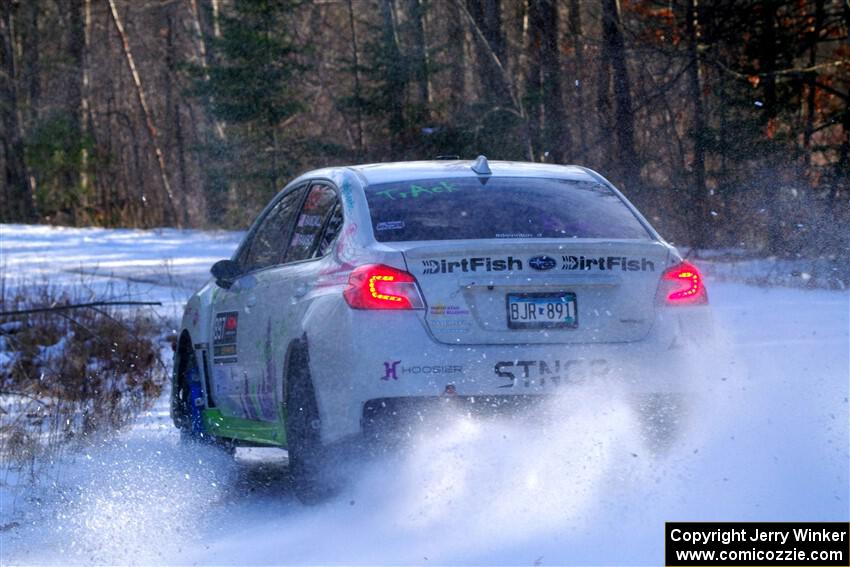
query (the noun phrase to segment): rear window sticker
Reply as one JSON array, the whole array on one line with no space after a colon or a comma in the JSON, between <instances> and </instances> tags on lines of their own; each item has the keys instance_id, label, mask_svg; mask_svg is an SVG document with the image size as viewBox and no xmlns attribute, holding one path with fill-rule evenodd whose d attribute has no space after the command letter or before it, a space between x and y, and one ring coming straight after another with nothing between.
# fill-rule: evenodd
<instances>
[{"instance_id":1,"label":"rear window sticker","mask_svg":"<svg viewBox=\"0 0 850 567\"><path fill-rule=\"evenodd\" d=\"M378 231L393 230L399 230L405 228L405 222L402 220L395 220L391 221L385 221L377 223L376 228L374 228Z\"/></svg>"}]
</instances>

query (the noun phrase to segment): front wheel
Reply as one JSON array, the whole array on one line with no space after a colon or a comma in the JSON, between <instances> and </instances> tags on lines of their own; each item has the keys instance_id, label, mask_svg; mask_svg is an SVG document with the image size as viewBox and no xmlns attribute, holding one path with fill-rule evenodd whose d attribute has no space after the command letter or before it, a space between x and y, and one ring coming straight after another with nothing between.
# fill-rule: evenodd
<instances>
[{"instance_id":1,"label":"front wheel","mask_svg":"<svg viewBox=\"0 0 850 567\"><path fill-rule=\"evenodd\" d=\"M287 445L289 456L289 470L294 492L298 499L307 505L320 502L331 496L333 491L327 476L327 449L322 445L320 431L321 425L317 403L309 369L309 357L306 344L299 341L290 352L289 370L287 374L285 386L286 428Z\"/></svg>"}]
</instances>

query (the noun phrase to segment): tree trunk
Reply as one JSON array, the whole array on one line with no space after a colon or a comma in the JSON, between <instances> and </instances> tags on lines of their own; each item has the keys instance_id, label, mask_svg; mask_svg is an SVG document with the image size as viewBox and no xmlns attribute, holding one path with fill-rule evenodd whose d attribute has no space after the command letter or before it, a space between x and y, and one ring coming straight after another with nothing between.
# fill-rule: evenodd
<instances>
[{"instance_id":1,"label":"tree trunk","mask_svg":"<svg viewBox=\"0 0 850 567\"><path fill-rule=\"evenodd\" d=\"M774 0L765 0L763 7L763 17L759 56L759 70L762 75L761 81L765 98L764 109L762 118L765 124L776 117L777 111L776 79L773 73L776 67L776 25L777 7Z\"/></svg>"},{"instance_id":2,"label":"tree trunk","mask_svg":"<svg viewBox=\"0 0 850 567\"><path fill-rule=\"evenodd\" d=\"M564 163L570 148L569 132L564 107L561 82L562 77L558 45L559 29L559 15L556 0L537 0L542 23L540 52L542 92L542 99L544 114L543 137L544 152L548 152L547 162Z\"/></svg>"},{"instance_id":3,"label":"tree trunk","mask_svg":"<svg viewBox=\"0 0 850 567\"><path fill-rule=\"evenodd\" d=\"M358 161L362 160L364 155L363 128L362 105L362 94L360 82L360 73L359 50L354 17L353 0L348 0L348 16L351 38L351 44L354 72L354 90L356 121L357 143L357 155Z\"/></svg>"},{"instance_id":4,"label":"tree trunk","mask_svg":"<svg viewBox=\"0 0 850 567\"><path fill-rule=\"evenodd\" d=\"M39 27L39 14L42 7L40 0L32 0L26 4L27 11L26 15L27 19L21 48L24 71L21 73L25 79L27 86L27 110L26 117L20 127L23 132L32 132L37 125L40 117L41 99L41 66L40 55L42 38ZM37 194L37 180L35 175L27 175L27 181L32 195Z\"/></svg>"},{"instance_id":5,"label":"tree trunk","mask_svg":"<svg viewBox=\"0 0 850 567\"><path fill-rule=\"evenodd\" d=\"M495 55L502 63L505 60L504 39L502 31L501 12L501 0L467 0L467 7L470 13L477 23Z\"/></svg>"},{"instance_id":6,"label":"tree trunk","mask_svg":"<svg viewBox=\"0 0 850 567\"><path fill-rule=\"evenodd\" d=\"M597 71L596 90L596 114L599 129L598 133L599 145L602 150L603 159L609 159L616 154L616 145L613 134L615 125L614 120L614 108L611 93L611 47L609 42L603 40L600 47L599 64ZM619 178L622 174L620 163L612 164L612 174Z\"/></svg>"},{"instance_id":7,"label":"tree trunk","mask_svg":"<svg viewBox=\"0 0 850 567\"><path fill-rule=\"evenodd\" d=\"M505 44L502 30L501 13L501 0L466 0L466 9L483 36L492 54L498 60L500 67L505 68ZM482 85L484 89L483 98L494 107L506 99L505 86L500 76L486 71L481 74Z\"/></svg>"},{"instance_id":8,"label":"tree trunk","mask_svg":"<svg viewBox=\"0 0 850 567\"><path fill-rule=\"evenodd\" d=\"M412 50L413 56L413 75L416 81L418 102L421 107L421 119L425 124L430 121L431 94L430 75L424 16L424 7L421 0L409 0L409 9L413 32Z\"/></svg>"},{"instance_id":9,"label":"tree trunk","mask_svg":"<svg viewBox=\"0 0 850 567\"><path fill-rule=\"evenodd\" d=\"M209 64L208 57L209 57L206 46L206 33L201 22L201 16L198 4L198 0L190 0L190 13L192 20L192 25L194 29L197 40L198 50L198 57L204 74L204 78L207 82L209 78L208 68ZM224 124L211 117L209 119L213 126L213 129L218 140L222 141L226 139L224 128ZM209 104L213 103L210 99Z\"/></svg>"},{"instance_id":10,"label":"tree trunk","mask_svg":"<svg viewBox=\"0 0 850 567\"><path fill-rule=\"evenodd\" d=\"M40 45L41 39L39 29L39 20L40 0L29 0L26 4L27 10L26 14L27 18L26 25L23 31L22 56L23 72L21 73L27 84L28 109L25 129L33 128L37 124L40 104L41 104L41 92Z\"/></svg>"},{"instance_id":11,"label":"tree trunk","mask_svg":"<svg viewBox=\"0 0 850 567\"><path fill-rule=\"evenodd\" d=\"M483 45L485 53L484 59L491 61L493 69L488 69L483 66L479 71L479 75L483 84L488 85L498 84L499 97L492 97L496 89L488 90L486 98L490 99L492 106L498 107L500 102L506 99L510 100L512 107L511 111L520 118L522 142L525 147L527 159L535 162L535 155L529 131L529 120L521 97L515 93L511 78L497 54L483 32L479 24L468 8L460 4L460 0L455 0L459 8L469 23L473 34L479 45ZM497 4L497 0L491 0Z\"/></svg>"},{"instance_id":12,"label":"tree trunk","mask_svg":"<svg viewBox=\"0 0 850 567\"><path fill-rule=\"evenodd\" d=\"M762 115L762 123L765 131L769 131L771 124L777 116L777 103L776 80L773 74L776 67L776 25L777 7L774 0L765 0L763 7L762 32L760 37L759 56L759 68L764 95L764 111ZM783 242L784 238L783 223L781 212L781 187L771 182L764 189L770 215L767 225L769 252L773 254L783 254L784 250ZM770 175L775 179L779 177L776 170L779 166L772 153L766 157L766 165Z\"/></svg>"},{"instance_id":13,"label":"tree trunk","mask_svg":"<svg viewBox=\"0 0 850 567\"><path fill-rule=\"evenodd\" d=\"M398 159L401 155L403 144L403 138L406 127L406 123L404 115L404 96L407 85L398 39L395 12L394 0L381 0L380 5L383 24L383 46L388 62L388 83L390 107L388 110L389 116L388 122L390 147L389 152L392 159Z\"/></svg>"},{"instance_id":14,"label":"tree trunk","mask_svg":"<svg viewBox=\"0 0 850 567\"><path fill-rule=\"evenodd\" d=\"M145 119L145 123L155 154L159 170L160 178L167 200L171 219L180 227L182 224L177 214L175 201L168 178L164 156L159 143L157 131L147 101L140 76L137 70L128 39L115 4L115 0L108 0L112 20L120 37L126 62L133 81L137 97Z\"/></svg>"},{"instance_id":15,"label":"tree trunk","mask_svg":"<svg viewBox=\"0 0 850 567\"><path fill-rule=\"evenodd\" d=\"M701 82L701 59L698 45L700 32L698 15L697 0L687 0L686 22L687 42L687 49L689 61L688 78L689 97L693 103L693 129L692 133L694 158L692 167L693 177L692 197L693 201L691 225L692 247L702 249L711 245L711 220L708 214L705 162L706 123Z\"/></svg>"},{"instance_id":16,"label":"tree trunk","mask_svg":"<svg viewBox=\"0 0 850 567\"><path fill-rule=\"evenodd\" d=\"M167 21L166 30L166 66L167 72L165 78L165 95L167 112L171 115L170 123L173 127L174 135L174 142L177 155L178 174L177 178L179 181L178 192L180 203L180 221L185 225L189 224L187 200L188 189L187 170L185 151L185 141L182 122L180 97L175 95L174 77L177 75L178 57L174 40L175 30L176 11L177 5L171 5L167 10L166 17Z\"/></svg>"},{"instance_id":17,"label":"tree trunk","mask_svg":"<svg viewBox=\"0 0 850 567\"><path fill-rule=\"evenodd\" d=\"M850 96L844 99L845 105L842 123L843 135L843 139L839 151L839 159L836 165L838 175L845 180L850 179L850 147ZM850 2L845 0L843 7L843 16L845 27L848 31L848 35L846 41L850 46ZM838 189L837 184L833 192L834 197L838 196Z\"/></svg>"},{"instance_id":18,"label":"tree trunk","mask_svg":"<svg viewBox=\"0 0 850 567\"><path fill-rule=\"evenodd\" d=\"M221 38L220 13L221 13L220 4L220 0L211 0L212 12L213 28L214 38Z\"/></svg>"},{"instance_id":19,"label":"tree trunk","mask_svg":"<svg viewBox=\"0 0 850 567\"><path fill-rule=\"evenodd\" d=\"M70 216L74 225L79 221L91 221L87 218L79 219L79 213L85 210L88 204L85 189L81 184L83 176L77 156L76 151L82 148L83 131L82 126L82 118L84 110L82 99L84 77L85 25L82 0L70 0L68 4L69 14L69 39L67 49L68 57L71 62L72 70L68 75L65 94L66 112L68 118L71 143L80 146L68 148L72 153L72 167L67 168L63 179L64 191L73 192L76 198L70 210L66 211Z\"/></svg>"},{"instance_id":20,"label":"tree trunk","mask_svg":"<svg viewBox=\"0 0 850 567\"><path fill-rule=\"evenodd\" d=\"M634 145L634 115L631 96L631 89L624 43L617 0L603 0L603 59L609 61L613 75L614 99L616 104L614 130L617 142L617 158L620 165L620 181L627 188L640 192L640 165ZM603 136L608 134L602 131Z\"/></svg>"},{"instance_id":21,"label":"tree trunk","mask_svg":"<svg viewBox=\"0 0 850 567\"><path fill-rule=\"evenodd\" d=\"M542 139L542 111L541 56L542 30L543 24L538 0L526 0L526 12L527 24L526 28L525 59L523 66L526 71L524 81L524 104L527 115L529 136L534 155L541 155Z\"/></svg>"},{"instance_id":22,"label":"tree trunk","mask_svg":"<svg viewBox=\"0 0 850 567\"><path fill-rule=\"evenodd\" d=\"M813 166L811 146L811 140L814 129L814 122L816 111L816 93L817 89L816 84L818 75L816 71L811 71L807 77L806 119L804 133L804 146L808 151L808 156L809 167ZM809 67L814 67L817 61L817 53L820 33L823 24L825 0L815 0L815 11L814 24L810 33L810 40L811 44L809 48Z\"/></svg>"},{"instance_id":23,"label":"tree trunk","mask_svg":"<svg viewBox=\"0 0 850 567\"><path fill-rule=\"evenodd\" d=\"M458 115L466 105L466 29L463 23L463 15L455 2L447 2L446 7L448 14L449 51L452 55L450 63L450 91L448 97L453 118Z\"/></svg>"},{"instance_id":24,"label":"tree trunk","mask_svg":"<svg viewBox=\"0 0 850 567\"><path fill-rule=\"evenodd\" d=\"M584 79L584 69L585 65L584 58L582 27L580 5L579 0L569 0L569 15L568 19L569 33L573 40L574 56L574 70L573 109L574 123L578 128L578 154L583 161L587 152L583 95Z\"/></svg>"},{"instance_id":25,"label":"tree trunk","mask_svg":"<svg viewBox=\"0 0 850 567\"><path fill-rule=\"evenodd\" d=\"M91 118L90 87L90 56L91 34L91 0L83 0L83 51L81 59L81 78L80 119L81 134L85 142L81 148L80 165L80 186L85 190L90 187L88 141L94 137L94 130Z\"/></svg>"},{"instance_id":26,"label":"tree trunk","mask_svg":"<svg viewBox=\"0 0 850 567\"><path fill-rule=\"evenodd\" d=\"M83 10L83 0L69 0L68 4L69 14L69 37L67 52L73 68L73 72L68 74L69 78L64 98L67 105L67 113L71 124L71 128L74 139L79 139L81 132L82 87L84 66L83 61L85 46L85 24Z\"/></svg>"},{"instance_id":27,"label":"tree trunk","mask_svg":"<svg viewBox=\"0 0 850 567\"><path fill-rule=\"evenodd\" d=\"M18 118L18 105L16 87L17 72L14 48L14 23L11 2L0 0L0 102L0 123L2 130L0 137L3 153L3 161L4 201L8 204L0 208L0 216L4 221L23 222L32 222L36 218L34 200L27 180L26 167L24 162L23 145Z\"/></svg>"}]
</instances>

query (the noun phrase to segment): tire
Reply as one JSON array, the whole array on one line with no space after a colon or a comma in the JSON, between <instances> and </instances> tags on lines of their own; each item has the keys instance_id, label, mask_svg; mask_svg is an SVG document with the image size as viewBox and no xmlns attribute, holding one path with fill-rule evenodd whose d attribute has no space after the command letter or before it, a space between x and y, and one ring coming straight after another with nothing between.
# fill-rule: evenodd
<instances>
[{"instance_id":1,"label":"tire","mask_svg":"<svg viewBox=\"0 0 850 567\"><path fill-rule=\"evenodd\" d=\"M196 357L190 345L191 341L186 336L184 341L182 337L180 345L175 355L175 361L174 380L172 384L172 398L171 403L174 426L181 432L181 438L190 437L197 424L193 424L192 413L192 397L190 386L191 374L197 371Z\"/></svg>"},{"instance_id":2,"label":"tire","mask_svg":"<svg viewBox=\"0 0 850 567\"><path fill-rule=\"evenodd\" d=\"M304 504L315 504L325 500L334 494L333 488L327 478L327 449L322 445L320 432L321 425L317 403L309 369L309 356L306 345L303 341L298 341L291 347L284 396L286 412L286 435L289 458L289 472L293 490L297 498Z\"/></svg>"},{"instance_id":3,"label":"tire","mask_svg":"<svg viewBox=\"0 0 850 567\"><path fill-rule=\"evenodd\" d=\"M198 362L194 350L190 347L182 349L178 354L177 364L177 375L174 386L172 405L175 417L174 422L179 431L181 444L201 444L214 447L228 454L233 454L235 448L232 440L216 437L205 431L200 411L194 404L194 399L201 395L202 391L199 376Z\"/></svg>"}]
</instances>

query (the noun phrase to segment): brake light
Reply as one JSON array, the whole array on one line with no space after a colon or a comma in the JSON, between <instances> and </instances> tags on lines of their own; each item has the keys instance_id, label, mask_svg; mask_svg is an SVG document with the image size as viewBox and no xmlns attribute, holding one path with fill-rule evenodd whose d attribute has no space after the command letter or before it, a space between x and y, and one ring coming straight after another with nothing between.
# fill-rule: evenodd
<instances>
[{"instance_id":1,"label":"brake light","mask_svg":"<svg viewBox=\"0 0 850 567\"><path fill-rule=\"evenodd\" d=\"M676 305L691 304L704 304L708 302L707 291L703 279L698 269L689 262L685 261L666 270L662 276L662 283L666 284L661 287L667 303Z\"/></svg>"},{"instance_id":2,"label":"brake light","mask_svg":"<svg viewBox=\"0 0 850 567\"><path fill-rule=\"evenodd\" d=\"M348 285L343 294L348 304L354 309L375 309L408 310L424 308L424 303L414 276L405 271L381 264L371 264L358 267L350 275Z\"/></svg>"}]
</instances>

